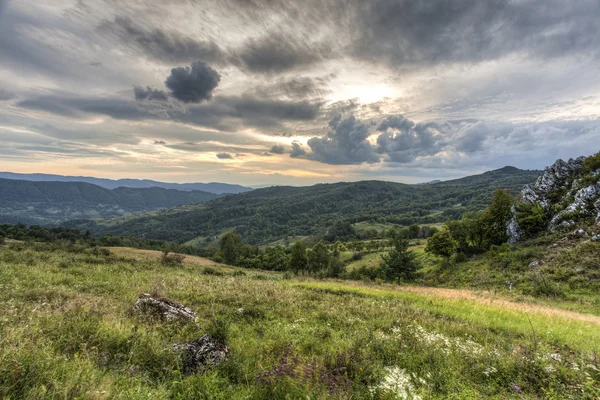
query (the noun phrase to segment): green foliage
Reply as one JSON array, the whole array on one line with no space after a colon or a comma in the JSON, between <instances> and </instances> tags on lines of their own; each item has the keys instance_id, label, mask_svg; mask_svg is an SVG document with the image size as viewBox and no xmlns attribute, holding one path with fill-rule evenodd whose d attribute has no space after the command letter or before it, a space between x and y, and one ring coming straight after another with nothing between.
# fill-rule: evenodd
<instances>
[{"instance_id":1,"label":"green foliage","mask_svg":"<svg viewBox=\"0 0 600 400\"><path fill-rule=\"evenodd\" d=\"M98 235L107 233L174 241L181 243L200 237L216 237L227 231L236 230L248 244L263 245L290 237L303 236L324 237L329 228L331 241L349 238L353 233L349 226L368 221L406 226L442 222L458 217L466 211L482 210L490 203L493 189L504 186L512 194L518 193L524 184L534 182L540 171L525 171L514 168L504 168L475 176L428 185L408 185L388 182L370 181L315 185L310 187L270 187L232 196L226 196L206 203L109 221L75 222L74 225ZM368 234L377 235L377 230Z\"/></svg>"},{"instance_id":2,"label":"green foliage","mask_svg":"<svg viewBox=\"0 0 600 400\"><path fill-rule=\"evenodd\" d=\"M524 237L532 237L546 229L548 221L544 208L538 203L525 203L521 202L516 205L516 218L520 229Z\"/></svg>"},{"instance_id":3,"label":"green foliage","mask_svg":"<svg viewBox=\"0 0 600 400\"><path fill-rule=\"evenodd\" d=\"M307 268L310 273L315 275L322 272L328 270L330 261L330 256L329 251L326 245L322 241L315 246L315 247L308 251L308 261Z\"/></svg>"},{"instance_id":4,"label":"green foliage","mask_svg":"<svg viewBox=\"0 0 600 400\"><path fill-rule=\"evenodd\" d=\"M583 173L585 174L589 174L594 172L599 169L600 169L600 152L597 153L587 158L584 162L584 166Z\"/></svg>"},{"instance_id":5,"label":"green foliage","mask_svg":"<svg viewBox=\"0 0 600 400\"><path fill-rule=\"evenodd\" d=\"M416 255L412 252L408 251L409 243L407 240L401 239L397 239L394 243L394 249L387 254L382 256L381 270L384 277L387 281L411 281L420 265L416 262Z\"/></svg>"},{"instance_id":6,"label":"green foliage","mask_svg":"<svg viewBox=\"0 0 600 400\"><path fill-rule=\"evenodd\" d=\"M514 202L512 195L507 190L499 189L494 192L491 204L486 209L483 216L483 221L486 226L486 234L487 238L491 244L500 244L504 242L508 239L507 232L507 226L512 216L511 209Z\"/></svg>"},{"instance_id":7,"label":"green foliage","mask_svg":"<svg viewBox=\"0 0 600 400\"><path fill-rule=\"evenodd\" d=\"M459 246L458 242L453 238L451 233L449 229L444 226L441 230L429 238L426 246L425 251L432 254L441 256L447 259L447 260L455 253Z\"/></svg>"},{"instance_id":8,"label":"green foliage","mask_svg":"<svg viewBox=\"0 0 600 400\"><path fill-rule=\"evenodd\" d=\"M241 237L237 233L229 232L224 234L221 238L221 247L220 249L224 262L230 265L237 265L239 260L242 243Z\"/></svg>"},{"instance_id":9,"label":"green foliage","mask_svg":"<svg viewBox=\"0 0 600 400\"><path fill-rule=\"evenodd\" d=\"M0 203L3 207L0 211L0 223L18 223L37 224L60 223L70 220L81 219L119 217L130 214L205 202L220 197L220 195L201 191L183 191L156 187L148 188L133 188L121 187L114 189L108 189L92 184L81 182L43 182L0 179Z\"/></svg>"},{"instance_id":10,"label":"green foliage","mask_svg":"<svg viewBox=\"0 0 600 400\"><path fill-rule=\"evenodd\" d=\"M298 241L291 246L290 251L290 257L288 263L288 269L297 275L301 272L307 270L308 261L306 245L302 241Z\"/></svg>"}]
</instances>

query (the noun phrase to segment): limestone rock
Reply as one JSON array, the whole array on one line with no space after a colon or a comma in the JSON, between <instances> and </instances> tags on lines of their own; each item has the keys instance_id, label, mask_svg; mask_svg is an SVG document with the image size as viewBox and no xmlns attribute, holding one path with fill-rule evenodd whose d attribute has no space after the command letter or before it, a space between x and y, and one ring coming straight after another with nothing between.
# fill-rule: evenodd
<instances>
[{"instance_id":1,"label":"limestone rock","mask_svg":"<svg viewBox=\"0 0 600 400\"><path fill-rule=\"evenodd\" d=\"M141 294L133 307L134 311L152 315L168 321L180 319L196 322L196 315L194 311L182 304L174 302L174 301L156 296L156 297L149 294Z\"/></svg>"},{"instance_id":2,"label":"limestone rock","mask_svg":"<svg viewBox=\"0 0 600 400\"><path fill-rule=\"evenodd\" d=\"M173 346L174 349L183 352L183 370L184 374L191 374L199 371L202 372L207 368L217 366L225 360L230 348L220 341L208 335L204 335L199 338L190 342L183 344L177 344Z\"/></svg>"}]
</instances>

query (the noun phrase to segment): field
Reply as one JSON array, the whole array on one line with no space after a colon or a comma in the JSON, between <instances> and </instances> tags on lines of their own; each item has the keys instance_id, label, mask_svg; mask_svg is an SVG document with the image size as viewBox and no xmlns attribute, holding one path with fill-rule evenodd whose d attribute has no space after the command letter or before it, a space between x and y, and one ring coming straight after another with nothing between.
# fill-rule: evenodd
<instances>
[{"instance_id":1,"label":"field","mask_svg":"<svg viewBox=\"0 0 600 400\"><path fill-rule=\"evenodd\" d=\"M12 243L0 249L0 397L7 399L236 399L295 398L464 399L594 399L600 397L600 375L597 354L600 343L600 316L537 303L516 302L504 297L470 291L312 279L223 266L201 258L187 256L182 265L165 265L160 262L160 253L122 248L104 250L43 244ZM192 340L206 333L225 341L231 349L225 362L202 373L184 375L181 360L171 345ZM162 321L132 312L132 306L140 293L155 293L191 307L199 315L196 323Z\"/></svg>"}]
</instances>

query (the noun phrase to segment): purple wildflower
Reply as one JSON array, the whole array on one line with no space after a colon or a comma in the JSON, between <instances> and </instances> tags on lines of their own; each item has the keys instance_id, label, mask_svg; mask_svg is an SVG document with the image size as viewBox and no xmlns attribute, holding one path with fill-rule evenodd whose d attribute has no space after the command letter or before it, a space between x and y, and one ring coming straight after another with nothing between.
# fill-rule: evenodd
<instances>
[{"instance_id":1,"label":"purple wildflower","mask_svg":"<svg viewBox=\"0 0 600 400\"><path fill-rule=\"evenodd\" d=\"M522 391L521 390L521 387L520 387L513 382L511 382L511 386L518 392Z\"/></svg>"}]
</instances>

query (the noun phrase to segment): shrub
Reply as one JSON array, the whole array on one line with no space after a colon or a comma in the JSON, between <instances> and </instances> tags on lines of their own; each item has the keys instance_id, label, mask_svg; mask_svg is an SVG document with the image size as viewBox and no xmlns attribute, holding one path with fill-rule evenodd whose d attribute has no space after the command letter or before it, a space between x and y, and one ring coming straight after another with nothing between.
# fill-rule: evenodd
<instances>
[{"instance_id":1,"label":"shrub","mask_svg":"<svg viewBox=\"0 0 600 400\"><path fill-rule=\"evenodd\" d=\"M183 254L175 253L171 253L167 250L164 250L161 259L161 263L164 265L182 265L184 260L186 256Z\"/></svg>"},{"instance_id":2,"label":"shrub","mask_svg":"<svg viewBox=\"0 0 600 400\"><path fill-rule=\"evenodd\" d=\"M600 169L600 152L597 153L587 158L584 162L584 171L583 169L584 174L588 174L594 172L599 169Z\"/></svg>"},{"instance_id":3,"label":"shrub","mask_svg":"<svg viewBox=\"0 0 600 400\"><path fill-rule=\"evenodd\" d=\"M537 203L532 204L528 203L521 203L516 206L516 216L517 222L525 237L531 237L540 232L546 229L547 223L547 219L543 207Z\"/></svg>"},{"instance_id":4,"label":"shrub","mask_svg":"<svg viewBox=\"0 0 600 400\"><path fill-rule=\"evenodd\" d=\"M223 272L217 270L211 267L206 267L202 270L202 274L207 275L218 276L222 276L224 275ZM240 271L240 272L244 273L241 271Z\"/></svg>"}]
</instances>

